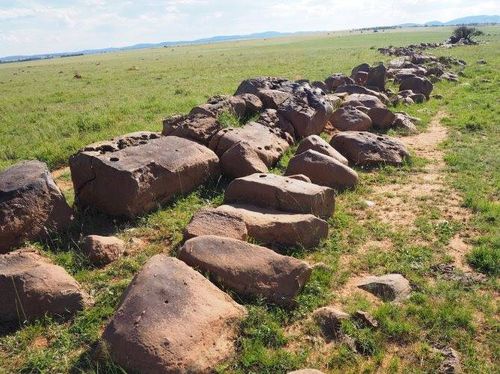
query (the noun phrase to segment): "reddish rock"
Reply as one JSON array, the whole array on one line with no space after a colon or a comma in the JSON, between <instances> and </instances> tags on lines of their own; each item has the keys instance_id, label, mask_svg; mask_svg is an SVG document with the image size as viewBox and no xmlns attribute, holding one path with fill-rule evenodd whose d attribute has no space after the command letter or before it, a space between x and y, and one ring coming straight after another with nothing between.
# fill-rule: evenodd
<instances>
[{"instance_id":1,"label":"reddish rock","mask_svg":"<svg viewBox=\"0 0 500 374\"><path fill-rule=\"evenodd\" d=\"M226 191L225 196L225 202L234 203L242 203L276 209L281 211L301 213L313 214L322 218L328 218L333 214L335 202L335 193L333 189L289 178L271 174L255 174L242 178L238 178L231 182Z\"/></svg>"},{"instance_id":2,"label":"reddish rock","mask_svg":"<svg viewBox=\"0 0 500 374\"><path fill-rule=\"evenodd\" d=\"M383 164L394 165L401 165L410 156L404 145L396 139L386 136L373 134L368 132L361 132L347 131L339 133L333 137L330 144L343 155L354 165L371 167Z\"/></svg>"},{"instance_id":3,"label":"reddish rock","mask_svg":"<svg viewBox=\"0 0 500 374\"><path fill-rule=\"evenodd\" d=\"M395 114L390 110L386 108L379 108L375 107L377 108L372 108L368 110L367 114L370 118L374 127L378 129L385 130L390 128L396 118Z\"/></svg>"},{"instance_id":4,"label":"reddish rock","mask_svg":"<svg viewBox=\"0 0 500 374\"><path fill-rule=\"evenodd\" d=\"M312 269L308 264L295 258L281 255L269 249L238 240L213 236L203 236L187 241L179 252L179 259L204 273L208 273L223 286L231 289L242 295L257 297L263 297L274 303L287 306L292 304L294 299L301 290L310 277Z\"/></svg>"},{"instance_id":5,"label":"reddish rock","mask_svg":"<svg viewBox=\"0 0 500 374\"><path fill-rule=\"evenodd\" d=\"M193 141L173 136L161 137L152 139L148 133L141 133L122 137L110 142L97 143L87 147L70 158L70 165L77 203L82 207L91 206L111 215L133 217L146 213L169 201L175 196L189 193L211 178L217 178L219 174L219 161L217 156L209 149ZM136 139L141 139L135 143L122 143L121 139Z\"/></svg>"},{"instance_id":6,"label":"reddish rock","mask_svg":"<svg viewBox=\"0 0 500 374\"><path fill-rule=\"evenodd\" d=\"M327 222L311 214L306 214L288 213L271 209L248 205L231 204L233 205L223 205L217 208L217 210L231 215L238 215L245 223L250 237L255 239L260 243L268 245L301 246L307 249L315 247L319 244L321 240L326 238L328 234L328 226Z\"/></svg>"},{"instance_id":7,"label":"reddish rock","mask_svg":"<svg viewBox=\"0 0 500 374\"><path fill-rule=\"evenodd\" d=\"M81 248L82 251L88 258L93 265L98 266L106 265L120 258L125 253L125 242L119 238L111 236L107 237L95 235L90 235L83 238Z\"/></svg>"},{"instance_id":8,"label":"reddish rock","mask_svg":"<svg viewBox=\"0 0 500 374\"><path fill-rule=\"evenodd\" d=\"M348 106L355 107L378 108L386 108L386 105L378 98L376 96L364 94L352 94L347 96L343 104L344 107Z\"/></svg>"},{"instance_id":9,"label":"reddish rock","mask_svg":"<svg viewBox=\"0 0 500 374\"><path fill-rule=\"evenodd\" d=\"M46 315L57 317L70 317L91 303L90 297L85 293L77 282L61 267L53 264L35 252L24 249L0 255L0 295L2 296L0 306L0 322L21 322L41 318Z\"/></svg>"},{"instance_id":10,"label":"reddish rock","mask_svg":"<svg viewBox=\"0 0 500 374\"><path fill-rule=\"evenodd\" d=\"M330 120L335 128L341 131L365 131L369 130L372 126L372 121L370 117L362 111L350 106L346 106L336 110L333 114Z\"/></svg>"},{"instance_id":11,"label":"reddish rock","mask_svg":"<svg viewBox=\"0 0 500 374\"><path fill-rule=\"evenodd\" d=\"M209 116L201 114L193 114L188 116L175 116L164 119L163 124L163 130L162 134L166 136L175 136L192 140L207 146L211 138L222 128L216 117Z\"/></svg>"},{"instance_id":12,"label":"reddish rock","mask_svg":"<svg viewBox=\"0 0 500 374\"><path fill-rule=\"evenodd\" d=\"M340 86L346 85L350 85L354 84L354 80L348 77L343 74L334 74L326 79L325 82L326 87L328 92L335 92L336 89Z\"/></svg>"},{"instance_id":13,"label":"reddish rock","mask_svg":"<svg viewBox=\"0 0 500 374\"><path fill-rule=\"evenodd\" d=\"M104 331L102 339L112 360L127 371L145 373L206 373L214 371L216 367L234 354L234 344L239 324L246 314L245 309L239 305L200 274L180 260L160 254L150 259L139 272L124 293L120 306Z\"/></svg>"},{"instance_id":14,"label":"reddish rock","mask_svg":"<svg viewBox=\"0 0 500 374\"><path fill-rule=\"evenodd\" d=\"M318 135L311 135L301 141L297 149L295 154L297 155L304 152L308 150L313 150L331 157L346 165L349 164L347 160L327 142Z\"/></svg>"},{"instance_id":15,"label":"reddish rock","mask_svg":"<svg viewBox=\"0 0 500 374\"><path fill-rule=\"evenodd\" d=\"M4 253L26 241L45 239L54 233L68 228L72 220L72 210L68 205L62 193L55 183L46 165L38 161L27 161L16 164L0 173L0 253Z\"/></svg>"},{"instance_id":16,"label":"reddish rock","mask_svg":"<svg viewBox=\"0 0 500 374\"><path fill-rule=\"evenodd\" d=\"M427 78L418 76L409 76L402 79L400 84L399 91L407 90L411 90L417 94L423 94L426 98L428 100L433 89L433 85Z\"/></svg>"},{"instance_id":17,"label":"reddish rock","mask_svg":"<svg viewBox=\"0 0 500 374\"><path fill-rule=\"evenodd\" d=\"M358 182L358 176L356 172L344 164L331 157L312 150L308 150L292 158L289 162L285 175L303 174L310 178L312 183L323 186L329 187L338 191L354 188Z\"/></svg>"},{"instance_id":18,"label":"reddish rock","mask_svg":"<svg viewBox=\"0 0 500 374\"><path fill-rule=\"evenodd\" d=\"M359 282L357 286L358 287L373 294L381 299L385 301L402 301L408 298L411 291L411 287L409 281L400 274L389 274L382 276L370 276L366 277Z\"/></svg>"},{"instance_id":19,"label":"reddish rock","mask_svg":"<svg viewBox=\"0 0 500 374\"><path fill-rule=\"evenodd\" d=\"M184 239L188 240L195 237L209 235L222 236L242 240L247 240L248 236L248 232L246 224L242 218L239 215L229 212L217 209L205 208L196 213L184 231Z\"/></svg>"}]
</instances>

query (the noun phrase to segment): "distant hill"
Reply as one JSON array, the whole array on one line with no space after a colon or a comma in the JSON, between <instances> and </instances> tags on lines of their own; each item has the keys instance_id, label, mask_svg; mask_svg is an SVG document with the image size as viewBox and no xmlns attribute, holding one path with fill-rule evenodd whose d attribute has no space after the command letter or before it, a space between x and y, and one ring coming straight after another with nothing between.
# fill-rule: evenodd
<instances>
[{"instance_id":1,"label":"distant hill","mask_svg":"<svg viewBox=\"0 0 500 374\"><path fill-rule=\"evenodd\" d=\"M144 43L123 47L108 48L84 50L80 51L30 55L22 55L8 56L0 58L0 63L10 62L38 60L83 55L87 55L112 52L163 47L170 47L184 45L210 44L214 43L230 41L245 40L272 38L280 37L295 34L301 34L304 32L288 33L284 33L272 31L268 31L266 32L256 33L244 35L236 35L216 36L212 37L187 41L169 41L157 43Z\"/></svg>"},{"instance_id":2,"label":"distant hill","mask_svg":"<svg viewBox=\"0 0 500 374\"><path fill-rule=\"evenodd\" d=\"M482 24L500 24L500 15L479 15L477 16L471 16L454 19L446 22L437 21L437 20L427 22L423 24L411 23L400 24L396 26L403 27L410 27L433 26L454 26L459 25Z\"/></svg>"}]
</instances>

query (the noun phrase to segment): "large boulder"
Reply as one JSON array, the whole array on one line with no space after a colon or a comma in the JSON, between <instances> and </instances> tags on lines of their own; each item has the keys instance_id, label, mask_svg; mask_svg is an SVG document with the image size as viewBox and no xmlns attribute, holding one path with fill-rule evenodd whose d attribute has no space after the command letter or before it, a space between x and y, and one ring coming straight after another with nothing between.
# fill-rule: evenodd
<instances>
[{"instance_id":1,"label":"large boulder","mask_svg":"<svg viewBox=\"0 0 500 374\"><path fill-rule=\"evenodd\" d=\"M81 248L82 251L93 265L98 266L106 265L120 258L125 253L125 242L117 237L110 236L88 235L82 239Z\"/></svg>"},{"instance_id":2,"label":"large boulder","mask_svg":"<svg viewBox=\"0 0 500 374\"><path fill-rule=\"evenodd\" d=\"M111 215L133 217L146 213L169 201L176 195L189 193L211 178L217 178L219 174L219 158L209 149L193 141L173 136L161 137L153 133L134 133L109 142L97 143L85 148L70 158L70 166L77 204L82 207L91 206Z\"/></svg>"},{"instance_id":3,"label":"large boulder","mask_svg":"<svg viewBox=\"0 0 500 374\"><path fill-rule=\"evenodd\" d=\"M281 255L267 248L232 239L213 236L204 236L188 240L179 252L179 259L204 273L208 273L223 286L231 289L244 296L263 297L270 301L280 305L291 305L295 297L301 290L310 277L312 269L307 263L292 257Z\"/></svg>"},{"instance_id":4,"label":"large boulder","mask_svg":"<svg viewBox=\"0 0 500 374\"><path fill-rule=\"evenodd\" d=\"M406 148L402 143L395 139L387 136L374 134L367 132L361 132L347 131L340 133L333 137L330 144L343 155L354 165L370 167L377 166L384 164L399 166L410 156Z\"/></svg>"},{"instance_id":5,"label":"large boulder","mask_svg":"<svg viewBox=\"0 0 500 374\"><path fill-rule=\"evenodd\" d=\"M344 93L350 95L363 95L374 96L379 99L383 104L388 103L389 100L385 94L380 92L375 91L360 85L352 84L354 85L347 85L339 86L335 91L336 94Z\"/></svg>"},{"instance_id":6,"label":"large boulder","mask_svg":"<svg viewBox=\"0 0 500 374\"><path fill-rule=\"evenodd\" d=\"M295 154L297 155L304 152L308 150L313 150L326 155L333 158L346 165L348 165L348 160L337 151L327 142L318 135L311 135L301 141L297 149Z\"/></svg>"},{"instance_id":7,"label":"large boulder","mask_svg":"<svg viewBox=\"0 0 500 374\"><path fill-rule=\"evenodd\" d=\"M245 309L211 283L207 279L180 260L161 254L151 258L135 277L123 295L120 306L103 333L103 342L112 360L127 371L142 373L193 373L212 372L216 366L234 354L234 342L239 324L246 314Z\"/></svg>"},{"instance_id":8,"label":"large boulder","mask_svg":"<svg viewBox=\"0 0 500 374\"><path fill-rule=\"evenodd\" d=\"M372 120L367 114L360 110L354 107L350 106L346 106L338 109L334 112L330 120L333 126L337 129L341 131L365 131L369 130L372 126Z\"/></svg>"},{"instance_id":9,"label":"large boulder","mask_svg":"<svg viewBox=\"0 0 500 374\"><path fill-rule=\"evenodd\" d=\"M232 203L241 203L271 208L287 212L313 214L322 218L328 218L333 214L335 203L335 192L333 189L302 181L272 174L260 174L255 174L233 180L229 185L225 194L225 202Z\"/></svg>"},{"instance_id":10,"label":"large boulder","mask_svg":"<svg viewBox=\"0 0 500 374\"><path fill-rule=\"evenodd\" d=\"M341 191L354 188L358 182L358 176L356 172L346 165L331 157L313 150L309 150L293 157L289 162L285 175L303 174L310 178L311 182L322 186L326 186L336 190Z\"/></svg>"},{"instance_id":11,"label":"large boulder","mask_svg":"<svg viewBox=\"0 0 500 374\"><path fill-rule=\"evenodd\" d=\"M386 108L386 105L378 98L376 96L364 94L351 94L347 96L342 106L346 107L347 106L355 107L374 108Z\"/></svg>"},{"instance_id":12,"label":"large boulder","mask_svg":"<svg viewBox=\"0 0 500 374\"><path fill-rule=\"evenodd\" d=\"M295 130L291 123L281 114L275 109L266 109L261 112L259 118L255 121L267 127L279 129L282 137L286 138L286 139L290 144L295 142L296 137L295 134Z\"/></svg>"},{"instance_id":13,"label":"large boulder","mask_svg":"<svg viewBox=\"0 0 500 374\"><path fill-rule=\"evenodd\" d=\"M396 118L395 114L387 108L381 108L375 107L368 110L367 114L371 120L373 125L376 129L385 130L390 128Z\"/></svg>"},{"instance_id":14,"label":"large boulder","mask_svg":"<svg viewBox=\"0 0 500 374\"><path fill-rule=\"evenodd\" d=\"M328 226L327 222L311 214L305 214L289 213L267 208L241 204L228 204L217 207L217 211L240 217L245 223L250 237L265 245L292 246L301 246L307 249L315 247L319 244L321 240L326 238L328 234Z\"/></svg>"},{"instance_id":15,"label":"large boulder","mask_svg":"<svg viewBox=\"0 0 500 374\"><path fill-rule=\"evenodd\" d=\"M399 129L408 134L414 134L418 132L418 131L411 117L407 115L404 113L395 113L395 118L391 126L393 128Z\"/></svg>"},{"instance_id":16,"label":"large boulder","mask_svg":"<svg viewBox=\"0 0 500 374\"><path fill-rule=\"evenodd\" d=\"M263 105L261 100L256 96L252 94L242 94L244 95L230 96L215 96L209 99L207 103L195 107L191 110L190 115L198 115L209 116L217 118L223 113L226 112L241 118L252 115L261 110Z\"/></svg>"},{"instance_id":17,"label":"large boulder","mask_svg":"<svg viewBox=\"0 0 500 374\"><path fill-rule=\"evenodd\" d=\"M204 208L196 213L185 229L184 234L184 239L188 240L195 237L209 235L213 235L227 237L242 240L246 240L248 237L248 232L246 222L238 215L231 212L210 208Z\"/></svg>"},{"instance_id":18,"label":"large boulder","mask_svg":"<svg viewBox=\"0 0 500 374\"><path fill-rule=\"evenodd\" d=\"M192 140L207 146L211 138L222 128L216 117L199 114L194 114L187 116L175 116L164 119L163 124L163 130L162 134L166 136L175 136Z\"/></svg>"},{"instance_id":19,"label":"large boulder","mask_svg":"<svg viewBox=\"0 0 500 374\"><path fill-rule=\"evenodd\" d=\"M82 289L75 279L68 274L62 267L53 264L35 252L24 249L0 255L0 293L2 302L0 304L0 323L13 322L20 322L37 319L47 315L55 317L70 317L91 303L91 299Z\"/></svg>"},{"instance_id":20,"label":"large boulder","mask_svg":"<svg viewBox=\"0 0 500 374\"><path fill-rule=\"evenodd\" d=\"M368 78L366 82L366 87L372 87L380 91L384 91L385 89L386 78L387 70L383 64L379 64L370 68L368 74Z\"/></svg>"},{"instance_id":21,"label":"large boulder","mask_svg":"<svg viewBox=\"0 0 500 374\"><path fill-rule=\"evenodd\" d=\"M423 94L428 100L433 89L433 85L427 78L418 76L407 76L409 77L404 77L401 81L399 88L400 91L407 90L411 90L415 93L419 94Z\"/></svg>"},{"instance_id":22,"label":"large boulder","mask_svg":"<svg viewBox=\"0 0 500 374\"><path fill-rule=\"evenodd\" d=\"M354 84L354 80L344 75L339 73L340 74L336 74L332 75L325 79L325 84L328 92L335 92L336 89L340 86L350 84Z\"/></svg>"},{"instance_id":23,"label":"large boulder","mask_svg":"<svg viewBox=\"0 0 500 374\"><path fill-rule=\"evenodd\" d=\"M0 254L27 241L42 239L55 232L66 229L71 224L72 216L72 210L68 205L62 193L55 183L46 165L38 161L26 161L15 165L0 173Z\"/></svg>"}]
</instances>

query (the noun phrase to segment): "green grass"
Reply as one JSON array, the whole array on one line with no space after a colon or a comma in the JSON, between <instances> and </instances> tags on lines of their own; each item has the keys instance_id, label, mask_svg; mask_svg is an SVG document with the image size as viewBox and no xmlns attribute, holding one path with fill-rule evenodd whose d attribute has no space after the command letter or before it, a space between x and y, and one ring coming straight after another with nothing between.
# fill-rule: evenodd
<instances>
[{"instance_id":1,"label":"green grass","mask_svg":"<svg viewBox=\"0 0 500 374\"><path fill-rule=\"evenodd\" d=\"M236 357L217 368L221 373L282 373L307 366L320 368L326 372L358 373L363 372L434 373L441 360L430 348L440 342L459 350L466 373L493 373L500 364L500 347L498 338L499 208L499 126L500 28L485 29L487 45L431 50L433 54L455 56L468 62L459 83L438 82L434 93L443 95L443 99L402 109L422 119L419 129L424 130L432 117L439 111L447 112L445 123L450 130L450 138L443 146L448 167L447 182L462 193L464 206L472 210L473 249L467 258L471 265L488 276L486 283L465 288L460 282L436 278L431 270L433 265L448 261L447 247L452 237L466 228L458 220L447 220L431 201L419 201L419 214L411 227L392 227L372 217L364 201L374 187L397 182L406 183L430 161L416 158L400 169L389 167L376 171L359 171L361 182L357 190L338 195L336 213L330 220L330 236L315 251L292 250L291 255L325 265L314 270L311 280L297 300L297 307L290 310L267 305L260 300L236 300L247 305L250 314L241 327ZM233 93L241 80L253 76L270 75L317 80L336 72L348 73L356 64L389 60L375 51L378 47L444 40L451 32L446 27L371 34L334 33L300 37L170 48L13 64L0 65L0 170L22 159L36 158L46 161L52 169L66 165L68 156L85 144L136 130L161 130L161 117L186 112L212 95ZM115 220L90 211L79 212L78 225L69 235L54 237L51 244L35 243L45 255L66 268L95 299L95 306L78 314L74 320L63 323L47 318L0 336L0 372L46 373L51 372L122 373L105 357L96 357L96 347L103 328L119 302L121 294L134 275L152 255L162 252L174 254L182 239L182 231L193 214L203 206L220 204L227 181L222 179L133 222ZM362 295L343 295L339 292L351 276L360 273L402 272L410 281L416 292L402 305L373 303ZM347 344L335 343L327 346L309 317L314 309L331 303L341 306L350 313L360 309L370 312L379 322L380 328L373 331L350 323L342 328L358 341L360 353L354 353ZM80 254L76 243L80 230L90 233L105 231L129 240L140 238L144 243L140 251L134 252L103 269L92 268ZM372 246L359 253L367 241L388 241L392 249L385 251ZM272 171L281 174L293 153L292 148ZM225 114L223 126L239 126L242 120ZM80 80L72 78L76 70L83 76ZM488 65L476 65L478 59L486 60ZM368 218L362 222L357 218L362 213ZM72 192L66 191L71 202Z\"/></svg>"}]
</instances>

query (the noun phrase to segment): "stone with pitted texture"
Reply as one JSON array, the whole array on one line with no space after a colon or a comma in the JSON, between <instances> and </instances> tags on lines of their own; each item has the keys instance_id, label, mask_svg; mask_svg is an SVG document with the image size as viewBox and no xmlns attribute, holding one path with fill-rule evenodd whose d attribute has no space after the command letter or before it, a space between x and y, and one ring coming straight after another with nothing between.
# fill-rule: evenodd
<instances>
[{"instance_id":1,"label":"stone with pitted texture","mask_svg":"<svg viewBox=\"0 0 500 374\"><path fill-rule=\"evenodd\" d=\"M221 210L212 208L204 208L196 213L185 229L184 234L184 239L188 240L195 237L209 235L213 235L227 237L242 240L246 240L248 237L248 232L246 224L240 216L231 212Z\"/></svg>"},{"instance_id":2,"label":"stone with pitted texture","mask_svg":"<svg viewBox=\"0 0 500 374\"><path fill-rule=\"evenodd\" d=\"M348 160L337 151L327 142L318 135L311 135L301 141L297 149L295 154L298 155L309 150L313 150L333 158L337 160L343 164L348 165Z\"/></svg>"}]
</instances>

